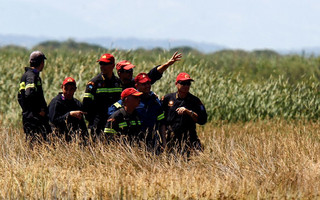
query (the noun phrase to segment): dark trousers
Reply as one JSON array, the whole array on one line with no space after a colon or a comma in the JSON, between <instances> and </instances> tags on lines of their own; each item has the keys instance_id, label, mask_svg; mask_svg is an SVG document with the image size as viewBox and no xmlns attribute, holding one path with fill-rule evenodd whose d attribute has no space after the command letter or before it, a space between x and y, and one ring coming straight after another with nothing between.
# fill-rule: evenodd
<instances>
[{"instance_id":1,"label":"dark trousers","mask_svg":"<svg viewBox=\"0 0 320 200\"><path fill-rule=\"evenodd\" d=\"M23 118L23 128L26 135L26 139L29 140L30 140L30 142L40 141L42 140L47 141L48 138L47 137L50 132L51 134L51 127L49 124L49 120L46 118L41 119L35 118L27 118L29 119Z\"/></svg>"},{"instance_id":2,"label":"dark trousers","mask_svg":"<svg viewBox=\"0 0 320 200\"><path fill-rule=\"evenodd\" d=\"M195 131L187 131L183 132L177 131L173 132L173 131L167 133L167 148L168 148L170 152L175 152L188 155L193 151L197 150L198 151L203 151L203 148L199 139Z\"/></svg>"},{"instance_id":3,"label":"dark trousers","mask_svg":"<svg viewBox=\"0 0 320 200\"><path fill-rule=\"evenodd\" d=\"M94 118L95 119L89 120L89 125L88 127L90 131L91 139L94 141L100 140L104 135L104 131L107 121L107 119L104 115L103 117L98 115Z\"/></svg>"}]
</instances>

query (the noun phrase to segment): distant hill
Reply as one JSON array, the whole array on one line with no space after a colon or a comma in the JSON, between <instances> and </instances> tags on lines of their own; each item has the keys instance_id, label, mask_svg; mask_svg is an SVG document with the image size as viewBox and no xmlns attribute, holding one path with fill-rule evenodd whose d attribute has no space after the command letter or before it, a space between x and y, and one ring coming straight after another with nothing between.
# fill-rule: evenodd
<instances>
[{"instance_id":1,"label":"distant hill","mask_svg":"<svg viewBox=\"0 0 320 200\"><path fill-rule=\"evenodd\" d=\"M71 38L73 39L65 38L37 37L21 35L4 35L0 34L0 47L3 46L12 45L24 47L30 49L35 46L50 41L54 47L54 41L58 42L73 41L77 42L82 44L81 47L85 48L85 43L95 46L97 48L101 47L109 49L135 50L140 48L148 50L158 48L167 49L167 50L176 48L177 47L189 47L197 50L204 53L212 53L223 50L233 50L225 46L214 44L202 42L197 42L186 40L158 40L144 39L128 38L124 39L116 38L99 37L95 38ZM320 54L320 47L310 47L312 48L290 49L292 50L282 49L277 49L271 50L283 55L292 54L296 54L310 56L310 55L319 56Z\"/></svg>"},{"instance_id":2,"label":"distant hill","mask_svg":"<svg viewBox=\"0 0 320 200\"><path fill-rule=\"evenodd\" d=\"M133 50L141 48L149 50L150 49L159 48L166 49L170 49L183 46L192 48L205 53L215 52L226 48L224 46L206 43L202 43L185 40L152 40L134 39L136 38L119 39L102 37L100 38L77 38L79 39L72 38L75 42L81 43L81 42L100 46L109 49L122 49L127 50L131 49ZM60 39L45 37L37 37L18 35L0 35L0 46L13 45L25 47L29 49L44 42L51 41L64 41L70 39Z\"/></svg>"},{"instance_id":3,"label":"distant hill","mask_svg":"<svg viewBox=\"0 0 320 200\"><path fill-rule=\"evenodd\" d=\"M159 48L166 49L170 49L183 46L190 47L204 53L209 53L214 52L225 49L227 47L223 46L214 44L196 42L185 40L159 40L141 39L131 38L123 39L101 38L88 38L83 40L85 41L92 44L99 44L99 45L109 49L111 48L122 49L136 49L140 48L149 49Z\"/></svg>"},{"instance_id":4,"label":"distant hill","mask_svg":"<svg viewBox=\"0 0 320 200\"><path fill-rule=\"evenodd\" d=\"M52 50L56 49L75 50L79 50L84 51L89 50L95 50L104 49L104 47L98 45L85 43L86 42L77 42L71 39L69 39L67 40L62 42L58 41L48 41L42 42L32 47L35 49L48 49Z\"/></svg>"}]
</instances>

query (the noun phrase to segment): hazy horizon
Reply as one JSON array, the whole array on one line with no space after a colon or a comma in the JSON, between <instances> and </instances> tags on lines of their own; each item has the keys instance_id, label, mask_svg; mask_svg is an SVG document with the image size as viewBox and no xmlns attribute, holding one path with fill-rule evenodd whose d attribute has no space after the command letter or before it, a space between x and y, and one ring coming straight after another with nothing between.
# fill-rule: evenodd
<instances>
[{"instance_id":1,"label":"hazy horizon","mask_svg":"<svg viewBox=\"0 0 320 200\"><path fill-rule=\"evenodd\" d=\"M120 1L108 1L98 0L86 1L76 0L63 1L12 0L1 2L0 7L2 11L0 15L1 34L25 35L35 37L47 37L59 40L69 38L77 39L103 37L116 38L129 38L157 40L187 40L201 43L221 45L229 48L249 50L258 49L297 49L320 46L320 28L318 20L320 16L320 2L313 0L303 2L296 0L282 0L278 1L272 0L262 0L258 1L250 0L239 1L235 0L224 2L214 0L210 1L201 0L196 2L181 0L172 1L168 0L156 1L139 0L135 1L124 0Z\"/></svg>"}]
</instances>

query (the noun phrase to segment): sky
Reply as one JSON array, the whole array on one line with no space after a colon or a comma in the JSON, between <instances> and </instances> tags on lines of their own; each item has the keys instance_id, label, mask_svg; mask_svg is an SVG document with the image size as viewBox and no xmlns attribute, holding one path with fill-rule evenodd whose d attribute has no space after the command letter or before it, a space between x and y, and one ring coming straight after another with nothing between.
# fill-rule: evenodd
<instances>
[{"instance_id":1,"label":"sky","mask_svg":"<svg viewBox=\"0 0 320 200\"><path fill-rule=\"evenodd\" d=\"M177 40L188 40L220 45L230 48L249 50L260 49L291 49L315 47L320 47L320 0L314 0L204 0L193 1L189 0L80 0L0 0L0 34L10 35L9 34L45 37L56 39L105 37L116 38L158 39Z\"/></svg>"}]
</instances>

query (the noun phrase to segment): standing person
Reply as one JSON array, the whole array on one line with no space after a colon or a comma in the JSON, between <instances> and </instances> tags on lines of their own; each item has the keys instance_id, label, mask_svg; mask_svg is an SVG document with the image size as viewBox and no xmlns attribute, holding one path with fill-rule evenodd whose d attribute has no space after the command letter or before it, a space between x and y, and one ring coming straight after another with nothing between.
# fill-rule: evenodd
<instances>
[{"instance_id":1,"label":"standing person","mask_svg":"<svg viewBox=\"0 0 320 200\"><path fill-rule=\"evenodd\" d=\"M135 82L133 78L133 69L135 66L130 62L126 60L117 63L116 67L117 73L120 79L122 84L122 88L125 89L131 87L135 87ZM153 68L152 68L148 74L148 76L151 80L151 84L155 83L157 80L161 79L163 72L167 70L168 67L172 65L177 61L181 60L182 54L177 52L175 52L172 56L165 64L159 65Z\"/></svg>"},{"instance_id":2,"label":"standing person","mask_svg":"<svg viewBox=\"0 0 320 200\"><path fill-rule=\"evenodd\" d=\"M189 92L191 84L194 80L190 78L189 74L182 72L177 76L175 84L176 84L177 92L165 95L162 99L162 104L165 114L166 123L168 131L168 137L167 139L169 147L177 147L179 151L187 150L185 151L190 154L190 150L202 150L201 144L196 132L196 123L202 125L206 123L207 119L207 114L204 106L198 97L194 96Z\"/></svg>"},{"instance_id":3,"label":"standing person","mask_svg":"<svg viewBox=\"0 0 320 200\"><path fill-rule=\"evenodd\" d=\"M84 119L84 114L85 114L82 110L82 105L80 101L74 98L74 94L77 88L76 85L76 81L71 77L66 77L61 86L62 90L56 97L52 99L49 105L49 116L50 122L55 126L58 136L63 136L67 142L71 141L73 136L75 136L78 132L82 139L87 139L84 137L88 136L87 132L87 128Z\"/></svg>"},{"instance_id":4,"label":"standing person","mask_svg":"<svg viewBox=\"0 0 320 200\"><path fill-rule=\"evenodd\" d=\"M139 117L141 121L141 130L145 133L144 140L148 147L156 149L159 142L159 138L157 132L158 130L161 138L161 144L163 148L166 143L165 133L164 114L163 110L161 106L161 103L157 96L151 90L151 80L146 73L139 73L134 80L136 89L143 94L140 97L140 103L136 109ZM124 101L120 100L109 107L108 112L110 115L123 106L123 102Z\"/></svg>"},{"instance_id":5,"label":"standing person","mask_svg":"<svg viewBox=\"0 0 320 200\"><path fill-rule=\"evenodd\" d=\"M94 138L100 135L103 131L108 118L107 111L108 107L120 99L120 97L122 90L121 83L120 79L115 76L113 72L115 65L115 60L113 55L107 53L102 55L98 61L100 66L101 73L89 81L86 86L85 94L83 100L83 111L87 113L86 118L89 123L89 127L91 130L91 134Z\"/></svg>"},{"instance_id":6,"label":"standing person","mask_svg":"<svg viewBox=\"0 0 320 200\"><path fill-rule=\"evenodd\" d=\"M104 132L108 140L113 140L120 136L124 136L129 142L141 140L144 134L142 134L141 129L141 123L136 111L136 107L140 104L140 96L142 93L133 88L126 88L121 94L121 98L123 102L123 107L122 107L111 115L107 121L107 123L105 127Z\"/></svg>"},{"instance_id":7,"label":"standing person","mask_svg":"<svg viewBox=\"0 0 320 200\"><path fill-rule=\"evenodd\" d=\"M41 51L35 51L30 54L29 62L30 66L25 68L25 72L22 76L20 83L20 86L18 94L18 101L22 109L22 116L23 128L27 139L30 139L32 143L36 140L42 139L47 140L47 135L51 132L51 128L49 124L47 104L44 97L42 86L42 81L39 75L43 69L45 65L45 61L46 57Z\"/></svg>"}]
</instances>

